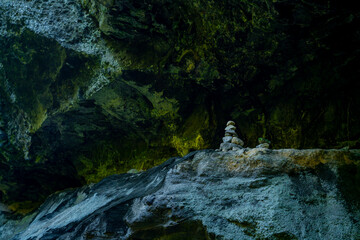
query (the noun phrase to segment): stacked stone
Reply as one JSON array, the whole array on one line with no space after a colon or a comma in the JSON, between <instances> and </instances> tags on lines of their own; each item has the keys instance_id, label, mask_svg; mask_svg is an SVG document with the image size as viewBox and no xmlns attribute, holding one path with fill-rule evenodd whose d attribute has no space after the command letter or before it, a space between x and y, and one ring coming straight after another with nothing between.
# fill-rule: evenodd
<instances>
[{"instance_id":1,"label":"stacked stone","mask_svg":"<svg viewBox=\"0 0 360 240\"><path fill-rule=\"evenodd\" d=\"M233 121L228 121L225 130L225 136L223 137L223 141L220 145L220 150L225 151L234 150L238 150L243 148L244 142L239 138L237 132L236 134L236 129L235 122Z\"/></svg>"},{"instance_id":2,"label":"stacked stone","mask_svg":"<svg viewBox=\"0 0 360 240\"><path fill-rule=\"evenodd\" d=\"M256 148L270 148L270 143L272 143L268 140L264 138L260 138L258 139L259 145L256 146Z\"/></svg>"}]
</instances>

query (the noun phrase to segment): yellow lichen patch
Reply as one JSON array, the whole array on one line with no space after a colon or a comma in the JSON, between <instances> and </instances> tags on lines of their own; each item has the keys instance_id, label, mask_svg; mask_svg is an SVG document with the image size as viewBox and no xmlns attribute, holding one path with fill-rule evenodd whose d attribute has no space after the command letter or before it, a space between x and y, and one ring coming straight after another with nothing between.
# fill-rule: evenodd
<instances>
[{"instance_id":1,"label":"yellow lichen patch","mask_svg":"<svg viewBox=\"0 0 360 240\"><path fill-rule=\"evenodd\" d=\"M291 159L291 161L298 165L305 167L314 168L320 164L334 164L338 165L347 164L351 164L355 162L349 158L350 152L345 151L341 150L324 150L320 149L304 150L297 150L291 149L291 151L285 151L283 150L282 154L283 156Z\"/></svg>"},{"instance_id":2,"label":"yellow lichen patch","mask_svg":"<svg viewBox=\"0 0 360 240\"><path fill-rule=\"evenodd\" d=\"M305 152L300 150L291 149L291 151L283 151L282 154L283 156L288 158L291 159L291 162L304 167L314 168L318 165L322 163L326 163L326 160L322 157L323 153L319 150L309 150Z\"/></svg>"},{"instance_id":3,"label":"yellow lichen patch","mask_svg":"<svg viewBox=\"0 0 360 240\"><path fill-rule=\"evenodd\" d=\"M35 163L37 164L41 164L46 162L48 160L45 158L43 157L45 156L37 155L35 159Z\"/></svg>"},{"instance_id":4,"label":"yellow lichen patch","mask_svg":"<svg viewBox=\"0 0 360 240\"><path fill-rule=\"evenodd\" d=\"M180 130L181 134L174 134L171 140L171 144L177 151L179 155L183 156L191 151L196 150L207 148L211 145L204 139L212 139L209 133L211 129L215 123L210 121L210 117L207 111L199 109L194 110L193 114L189 117L183 126Z\"/></svg>"},{"instance_id":5,"label":"yellow lichen patch","mask_svg":"<svg viewBox=\"0 0 360 240\"><path fill-rule=\"evenodd\" d=\"M23 215L25 215L31 212L35 209L39 207L40 203L36 202L29 201L25 201L23 202L15 202L8 206L9 209L14 212Z\"/></svg>"},{"instance_id":6,"label":"yellow lichen patch","mask_svg":"<svg viewBox=\"0 0 360 240\"><path fill-rule=\"evenodd\" d=\"M190 54L194 55L194 51L190 49L185 49L187 50L183 50L182 52L178 57L176 61L179 62L180 62L185 55Z\"/></svg>"},{"instance_id":7,"label":"yellow lichen patch","mask_svg":"<svg viewBox=\"0 0 360 240\"><path fill-rule=\"evenodd\" d=\"M114 174L121 173L121 170L115 165L114 161L116 161L116 152L113 152L105 150L103 151L97 151L97 155L94 150L94 154L98 156L91 155L91 157L87 157L82 155L77 159L82 163L82 166L78 168L78 172L80 176L84 177L88 183L97 182L106 177Z\"/></svg>"},{"instance_id":8,"label":"yellow lichen patch","mask_svg":"<svg viewBox=\"0 0 360 240\"><path fill-rule=\"evenodd\" d=\"M138 171L143 171L160 164L174 154L165 151L158 147L144 147L144 143L138 142L137 145L132 142L127 145L122 145L119 143L111 143L105 142L93 147L93 151L81 154L77 158L75 166L79 175L84 178L87 183L95 183L110 175L125 173L131 169L135 169Z\"/></svg>"},{"instance_id":9,"label":"yellow lichen patch","mask_svg":"<svg viewBox=\"0 0 360 240\"><path fill-rule=\"evenodd\" d=\"M232 161L226 161L226 166L228 171L231 172L239 172L239 171L244 169L245 163L244 159L240 159L242 160Z\"/></svg>"},{"instance_id":10,"label":"yellow lichen patch","mask_svg":"<svg viewBox=\"0 0 360 240\"><path fill-rule=\"evenodd\" d=\"M195 69L195 64L192 60L188 60L186 61L187 69L186 67L186 72L190 72Z\"/></svg>"},{"instance_id":11,"label":"yellow lichen patch","mask_svg":"<svg viewBox=\"0 0 360 240\"><path fill-rule=\"evenodd\" d=\"M199 133L196 138L182 138L174 135L171 142L173 146L181 156L183 156L189 153L191 149L192 150L197 150L205 148L205 142L203 138Z\"/></svg>"},{"instance_id":12,"label":"yellow lichen patch","mask_svg":"<svg viewBox=\"0 0 360 240\"><path fill-rule=\"evenodd\" d=\"M39 103L38 104L37 108L33 110L30 114L32 121L32 123L30 131L33 133L41 127L42 123L46 120L47 116L47 109L43 108L45 107Z\"/></svg>"}]
</instances>

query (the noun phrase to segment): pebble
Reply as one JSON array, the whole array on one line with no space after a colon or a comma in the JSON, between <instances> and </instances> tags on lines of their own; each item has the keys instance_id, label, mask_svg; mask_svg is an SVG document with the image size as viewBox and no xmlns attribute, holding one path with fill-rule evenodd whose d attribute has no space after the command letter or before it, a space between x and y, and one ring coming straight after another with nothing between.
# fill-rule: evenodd
<instances>
[{"instance_id":1,"label":"pebble","mask_svg":"<svg viewBox=\"0 0 360 240\"><path fill-rule=\"evenodd\" d=\"M225 131L225 136L231 136L238 137L237 132L236 134L235 130L232 129L230 130Z\"/></svg>"},{"instance_id":2,"label":"pebble","mask_svg":"<svg viewBox=\"0 0 360 240\"><path fill-rule=\"evenodd\" d=\"M137 173L141 172L140 171L136 169L131 169L126 172L128 173L133 173L131 174Z\"/></svg>"},{"instance_id":3,"label":"pebble","mask_svg":"<svg viewBox=\"0 0 360 240\"><path fill-rule=\"evenodd\" d=\"M231 125L235 125L235 122L230 120L231 121L228 121L226 125L228 126Z\"/></svg>"},{"instance_id":4,"label":"pebble","mask_svg":"<svg viewBox=\"0 0 360 240\"><path fill-rule=\"evenodd\" d=\"M223 151L238 150L244 148L240 146L232 143L221 143L220 146L220 150Z\"/></svg>"},{"instance_id":5,"label":"pebble","mask_svg":"<svg viewBox=\"0 0 360 240\"><path fill-rule=\"evenodd\" d=\"M234 130L235 132L236 128L234 125L230 125L226 127L225 130L225 131L230 130Z\"/></svg>"},{"instance_id":6,"label":"pebble","mask_svg":"<svg viewBox=\"0 0 360 240\"><path fill-rule=\"evenodd\" d=\"M232 143L242 146L244 145L244 143L241 139L237 137L233 137L231 141L231 143Z\"/></svg>"},{"instance_id":7,"label":"pebble","mask_svg":"<svg viewBox=\"0 0 360 240\"><path fill-rule=\"evenodd\" d=\"M263 143L258 145L257 144L256 148L269 148L270 146L270 144L268 143Z\"/></svg>"},{"instance_id":8,"label":"pebble","mask_svg":"<svg viewBox=\"0 0 360 240\"><path fill-rule=\"evenodd\" d=\"M231 136L226 136L221 139L223 139L223 143L230 143L231 142L233 137Z\"/></svg>"},{"instance_id":9,"label":"pebble","mask_svg":"<svg viewBox=\"0 0 360 240\"><path fill-rule=\"evenodd\" d=\"M259 145L260 144L266 143L271 144L271 141L267 140L269 139L262 138L258 138Z\"/></svg>"}]
</instances>

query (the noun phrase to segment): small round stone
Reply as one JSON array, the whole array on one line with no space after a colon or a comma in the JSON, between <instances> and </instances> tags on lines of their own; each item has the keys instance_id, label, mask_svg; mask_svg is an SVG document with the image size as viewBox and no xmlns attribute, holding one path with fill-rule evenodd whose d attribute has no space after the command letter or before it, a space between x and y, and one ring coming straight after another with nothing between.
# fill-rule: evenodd
<instances>
[{"instance_id":1,"label":"small round stone","mask_svg":"<svg viewBox=\"0 0 360 240\"><path fill-rule=\"evenodd\" d=\"M229 136L238 137L237 132L236 134L235 130L232 129L230 130L225 131L225 136Z\"/></svg>"},{"instance_id":2,"label":"small round stone","mask_svg":"<svg viewBox=\"0 0 360 240\"><path fill-rule=\"evenodd\" d=\"M236 130L236 127L234 125L230 125L226 127L225 130Z\"/></svg>"},{"instance_id":3,"label":"small round stone","mask_svg":"<svg viewBox=\"0 0 360 240\"><path fill-rule=\"evenodd\" d=\"M242 147L238 145L231 143L221 143L220 146L220 150L223 151L229 151L235 148L236 149L241 149Z\"/></svg>"},{"instance_id":4,"label":"small round stone","mask_svg":"<svg viewBox=\"0 0 360 240\"><path fill-rule=\"evenodd\" d=\"M257 145L256 148L267 148L267 150L270 146L270 144L268 143L264 143Z\"/></svg>"},{"instance_id":5,"label":"small round stone","mask_svg":"<svg viewBox=\"0 0 360 240\"><path fill-rule=\"evenodd\" d=\"M269 139L262 138L258 138L259 145L260 144L266 143L271 144L271 141L267 140Z\"/></svg>"},{"instance_id":6,"label":"small round stone","mask_svg":"<svg viewBox=\"0 0 360 240\"><path fill-rule=\"evenodd\" d=\"M236 147L232 147L233 152L234 151L237 151L242 149L244 148L238 145Z\"/></svg>"},{"instance_id":7,"label":"small round stone","mask_svg":"<svg viewBox=\"0 0 360 240\"><path fill-rule=\"evenodd\" d=\"M232 143L242 146L244 145L244 143L241 139L237 137L233 137L231 141L231 143Z\"/></svg>"},{"instance_id":8,"label":"small round stone","mask_svg":"<svg viewBox=\"0 0 360 240\"><path fill-rule=\"evenodd\" d=\"M231 136L226 136L221 139L223 139L223 143L230 143L233 137Z\"/></svg>"},{"instance_id":9,"label":"small round stone","mask_svg":"<svg viewBox=\"0 0 360 240\"><path fill-rule=\"evenodd\" d=\"M227 122L226 126L233 125L234 127L235 123L235 122L230 120L230 121Z\"/></svg>"},{"instance_id":10,"label":"small round stone","mask_svg":"<svg viewBox=\"0 0 360 240\"><path fill-rule=\"evenodd\" d=\"M131 169L126 172L128 173L139 173L139 170L135 169Z\"/></svg>"}]
</instances>

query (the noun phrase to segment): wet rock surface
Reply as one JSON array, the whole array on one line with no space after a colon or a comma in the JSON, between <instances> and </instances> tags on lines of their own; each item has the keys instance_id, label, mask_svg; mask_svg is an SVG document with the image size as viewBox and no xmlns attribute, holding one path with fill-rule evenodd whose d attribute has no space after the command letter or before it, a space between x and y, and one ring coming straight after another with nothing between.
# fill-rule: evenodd
<instances>
[{"instance_id":1,"label":"wet rock surface","mask_svg":"<svg viewBox=\"0 0 360 240\"><path fill-rule=\"evenodd\" d=\"M286 149L278 150L245 148L237 151L219 152L212 150L205 150L192 153L183 158L173 158L161 165L145 172L110 176L97 184L55 194L49 197L40 209L22 219L13 220L7 212L0 215L0 239L26 240L37 239L206 239L355 239L359 238L360 203L359 174L360 150L302 150Z\"/></svg>"}]
</instances>

